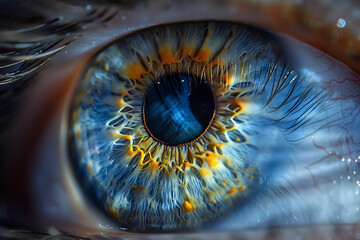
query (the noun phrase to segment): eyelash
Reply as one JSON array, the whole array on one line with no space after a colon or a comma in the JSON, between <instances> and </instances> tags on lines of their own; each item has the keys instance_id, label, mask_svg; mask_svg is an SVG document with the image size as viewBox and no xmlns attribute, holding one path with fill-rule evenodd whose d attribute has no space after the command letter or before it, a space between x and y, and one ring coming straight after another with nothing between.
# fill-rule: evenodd
<instances>
[{"instance_id":1,"label":"eyelash","mask_svg":"<svg viewBox=\"0 0 360 240\"><path fill-rule=\"evenodd\" d=\"M0 55L0 58L4 63L0 65L0 69L5 69L3 74L1 73L0 78L1 80L0 85L10 84L23 78L29 77L37 71L50 60L51 57L63 49L68 45L77 39L77 37L68 37L79 33L80 31L98 23L105 23L111 20L116 16L116 12L112 13L108 7L101 10L93 10L84 16L77 19L62 23L60 18L55 18L52 20L37 25L27 24L20 28L16 24L15 29L8 29L8 33L0 43L0 46L6 50ZM17 41L17 39L26 39L26 41ZM11 68L17 65L16 69Z\"/></svg>"},{"instance_id":2,"label":"eyelash","mask_svg":"<svg viewBox=\"0 0 360 240\"><path fill-rule=\"evenodd\" d=\"M99 23L106 23L112 20L116 16L118 12L108 7L91 10L86 14L75 19L64 21L62 17L58 17L48 21L35 24L24 22L26 23L15 24L11 21L5 25L10 26L0 40L0 46L2 49L0 56L0 101L1 105L0 114L0 129L5 128L7 123L9 123L16 111L16 109L22 99L26 89L32 84L38 72L44 69L53 56L57 53L61 51L77 39L82 30L92 27ZM76 9L75 6L69 5L66 7ZM41 16L40 19L45 20L47 16Z\"/></svg>"}]
</instances>

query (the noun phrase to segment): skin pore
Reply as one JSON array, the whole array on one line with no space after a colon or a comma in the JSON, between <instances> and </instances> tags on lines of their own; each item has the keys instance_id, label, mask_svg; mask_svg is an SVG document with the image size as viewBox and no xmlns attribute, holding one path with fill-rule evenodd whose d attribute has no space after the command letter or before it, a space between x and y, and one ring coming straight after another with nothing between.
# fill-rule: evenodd
<instances>
[{"instance_id":1,"label":"skin pore","mask_svg":"<svg viewBox=\"0 0 360 240\"><path fill-rule=\"evenodd\" d=\"M0 203L5 210L0 216L1 220L28 226L27 222L34 221L44 233L51 227L76 235L91 236L104 232L112 237L118 234L111 229L106 229L106 220L101 218L96 210L92 210L76 184L68 165L62 160L67 158L65 139L69 106L77 81L93 55L106 44L124 35L143 28L165 23L192 20L224 20L245 23L290 36L311 45L343 63L355 72L360 74L360 7L356 1L262 1L237 1L197 1L189 3L158 1L152 1L139 7L125 9L120 2L113 6L120 9L116 17L104 25L100 23L90 28L81 31L82 36L56 55L38 75L35 84L26 92L29 100L22 104L7 131L1 138L7 140L3 148L6 152L4 158L9 160L7 172L2 178L1 182L12 182L4 188L5 197ZM329 226L314 227L300 228L241 231L245 238L254 236L266 238L268 234L291 236L295 233L304 236L312 236L332 233L335 237L341 234L348 237L349 231L342 226L335 227ZM82 3L80 7L68 10L65 14L63 9L54 8L48 13L51 17L64 15L64 20L74 17L72 13L86 13L87 4ZM45 180L32 176L40 171ZM354 233L359 232L359 227L353 224L352 229ZM209 238L204 235L194 234L200 237ZM102 7L95 4L91 8ZM48 184L39 184L39 182L48 182ZM46 192L46 198L41 194Z\"/></svg>"}]
</instances>

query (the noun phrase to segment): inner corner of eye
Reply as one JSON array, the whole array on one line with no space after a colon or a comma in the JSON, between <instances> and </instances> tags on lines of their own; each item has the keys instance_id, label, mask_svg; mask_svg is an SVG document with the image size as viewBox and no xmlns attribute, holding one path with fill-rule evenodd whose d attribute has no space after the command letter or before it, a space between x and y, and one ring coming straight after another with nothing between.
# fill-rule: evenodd
<instances>
[{"instance_id":1,"label":"inner corner of eye","mask_svg":"<svg viewBox=\"0 0 360 240\"><path fill-rule=\"evenodd\" d=\"M307 88L298 74L279 61L278 51L270 47L273 40L268 34L246 25L222 22L188 22L152 27L123 37L101 49L90 64L80 80L72 102L68 133L70 158L84 193L101 210L121 228L137 232L169 232L200 229L231 213L236 208L248 204L259 185L259 174L257 160L261 147L266 147L273 139L265 134L270 123L283 124L286 131L300 127L297 119L306 115L306 104L299 103L299 99L317 101L316 95L305 94ZM269 108L270 117L264 120L261 113Z\"/></svg>"}]
</instances>

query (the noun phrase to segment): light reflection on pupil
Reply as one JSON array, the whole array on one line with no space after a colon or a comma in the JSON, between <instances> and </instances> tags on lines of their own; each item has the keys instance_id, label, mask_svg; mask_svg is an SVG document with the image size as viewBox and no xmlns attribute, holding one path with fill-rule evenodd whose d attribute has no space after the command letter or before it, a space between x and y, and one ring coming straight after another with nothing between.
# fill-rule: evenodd
<instances>
[{"instance_id":1,"label":"light reflection on pupil","mask_svg":"<svg viewBox=\"0 0 360 240\"><path fill-rule=\"evenodd\" d=\"M211 123L215 109L215 103L213 93L210 86L206 81L190 75L184 74L174 74L161 77L148 91L144 101L143 112L143 119L147 130L153 137L164 144L176 146L189 143L199 138L207 129Z\"/></svg>"}]
</instances>

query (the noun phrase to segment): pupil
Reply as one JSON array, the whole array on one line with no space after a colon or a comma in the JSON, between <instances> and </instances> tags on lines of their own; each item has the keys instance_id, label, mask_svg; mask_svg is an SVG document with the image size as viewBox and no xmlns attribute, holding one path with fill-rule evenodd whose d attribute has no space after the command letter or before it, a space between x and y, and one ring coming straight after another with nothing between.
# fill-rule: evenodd
<instances>
[{"instance_id":1,"label":"pupil","mask_svg":"<svg viewBox=\"0 0 360 240\"><path fill-rule=\"evenodd\" d=\"M174 146L189 143L199 138L204 133L205 133L211 122L215 111L215 103L214 96L209 84L205 81L193 76L184 74L174 74L161 77L148 91L144 102L143 111L143 117L145 126L150 134L159 141L165 144Z\"/></svg>"}]
</instances>

